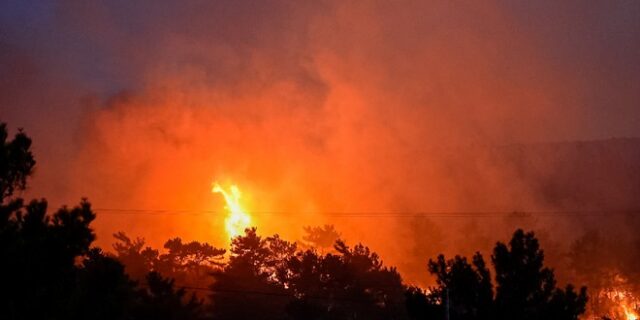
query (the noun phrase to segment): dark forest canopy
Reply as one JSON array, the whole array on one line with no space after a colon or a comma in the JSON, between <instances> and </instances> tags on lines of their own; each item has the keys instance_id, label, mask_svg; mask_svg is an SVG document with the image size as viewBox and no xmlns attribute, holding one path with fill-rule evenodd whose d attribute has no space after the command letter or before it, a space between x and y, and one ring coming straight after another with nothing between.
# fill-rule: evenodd
<instances>
[{"instance_id":1,"label":"dark forest canopy","mask_svg":"<svg viewBox=\"0 0 640 320\"><path fill-rule=\"evenodd\" d=\"M586 310L586 288L575 290L573 286L557 287L553 271L544 265L544 255L534 234L517 229L509 243L497 242L488 264L479 252L470 259L458 255L452 259L423 257L426 271L436 278L436 286L427 290L408 286L394 267L386 266L378 255L363 244L351 246L339 239L333 242L333 249L324 254L328 239L341 236L333 227L307 228L307 244L303 248L276 235L265 237L258 234L255 228L247 229L244 235L234 238L226 258L226 250L198 242L184 242L179 238L167 240L162 251L146 246L143 239L133 239L122 233L115 234L114 255L92 245L95 238L91 225L96 216L87 200L72 208L64 207L52 213L48 211L46 199L33 200L27 204L13 193L24 188L35 164L30 148L30 140L22 131L9 141L5 124L0 126L0 255L0 319L481 319L575 319Z\"/></svg>"}]
</instances>

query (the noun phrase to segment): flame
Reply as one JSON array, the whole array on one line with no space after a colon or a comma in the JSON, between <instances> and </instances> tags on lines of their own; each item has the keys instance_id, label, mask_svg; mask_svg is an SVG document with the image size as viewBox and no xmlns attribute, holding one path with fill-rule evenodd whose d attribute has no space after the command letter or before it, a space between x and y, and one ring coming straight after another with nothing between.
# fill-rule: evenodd
<instances>
[{"instance_id":1,"label":"flame","mask_svg":"<svg viewBox=\"0 0 640 320\"><path fill-rule=\"evenodd\" d=\"M622 308L625 315L626 320L637 320L638 318L638 314L629 306L623 303Z\"/></svg>"},{"instance_id":2,"label":"flame","mask_svg":"<svg viewBox=\"0 0 640 320\"><path fill-rule=\"evenodd\" d=\"M609 314L613 319L634 320L640 319L640 315L636 312L638 304L638 300L630 291L620 288L608 290L601 294L608 298L613 304L612 308Z\"/></svg>"},{"instance_id":3,"label":"flame","mask_svg":"<svg viewBox=\"0 0 640 320\"><path fill-rule=\"evenodd\" d=\"M225 229L230 238L233 238L239 235L243 234L244 230L250 226L251 222L251 217L241 208L240 201L241 194L239 188L235 185L231 185L228 191L224 190L217 182L213 184L212 192L222 194L225 200L226 204L225 208L229 213L225 219Z\"/></svg>"}]
</instances>

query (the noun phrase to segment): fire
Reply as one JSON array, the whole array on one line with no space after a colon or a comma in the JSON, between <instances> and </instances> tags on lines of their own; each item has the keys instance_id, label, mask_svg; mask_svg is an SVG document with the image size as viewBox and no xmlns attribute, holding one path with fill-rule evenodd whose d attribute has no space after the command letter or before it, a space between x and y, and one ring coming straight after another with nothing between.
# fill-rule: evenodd
<instances>
[{"instance_id":1,"label":"fire","mask_svg":"<svg viewBox=\"0 0 640 320\"><path fill-rule=\"evenodd\" d=\"M624 320L638 320L639 316L635 309L635 305L636 299L628 292L622 292L620 296L621 297L620 302L620 307L624 315Z\"/></svg>"},{"instance_id":2,"label":"fire","mask_svg":"<svg viewBox=\"0 0 640 320\"><path fill-rule=\"evenodd\" d=\"M640 315L636 312L638 305L638 300L630 291L620 288L607 291L600 293L609 300L612 304L610 307L609 315L612 319L635 320L640 319Z\"/></svg>"},{"instance_id":3,"label":"fire","mask_svg":"<svg viewBox=\"0 0 640 320\"><path fill-rule=\"evenodd\" d=\"M623 311L627 320L637 320L638 318L638 314L630 307L626 305L622 305Z\"/></svg>"},{"instance_id":4,"label":"fire","mask_svg":"<svg viewBox=\"0 0 640 320\"><path fill-rule=\"evenodd\" d=\"M251 216L245 212L240 204L240 200L241 194L239 188L235 185L231 185L228 191L224 190L218 183L214 183L213 186L212 192L222 194L226 203L225 209L229 212L225 220L225 229L230 238L233 238L239 235L243 234L244 230L249 227L251 223Z\"/></svg>"}]
</instances>

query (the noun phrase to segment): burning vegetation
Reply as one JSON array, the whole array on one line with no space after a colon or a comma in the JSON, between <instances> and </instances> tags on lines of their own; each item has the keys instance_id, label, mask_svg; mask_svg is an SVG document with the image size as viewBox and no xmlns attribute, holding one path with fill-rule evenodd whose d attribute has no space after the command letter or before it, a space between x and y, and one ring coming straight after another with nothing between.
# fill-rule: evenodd
<instances>
[{"instance_id":1,"label":"burning vegetation","mask_svg":"<svg viewBox=\"0 0 640 320\"><path fill-rule=\"evenodd\" d=\"M614 287L603 289L595 294L593 305L593 309L589 310L592 317L597 318L599 314L604 314L603 318L629 320L638 320L638 304L639 302L632 292L624 288L627 287L624 283L618 283L616 286L617 279L614 279L612 286Z\"/></svg>"},{"instance_id":2,"label":"burning vegetation","mask_svg":"<svg viewBox=\"0 0 640 320\"><path fill-rule=\"evenodd\" d=\"M572 271L572 278L589 286L591 294L584 319L620 319L624 320L639 319L638 315L640 304L638 297L638 273L635 267L636 256L633 249L637 246L635 237L628 238L620 235L612 236L603 236L600 232L591 231L584 234L572 244L568 257L570 262L564 267Z\"/></svg>"},{"instance_id":3,"label":"burning vegetation","mask_svg":"<svg viewBox=\"0 0 640 320\"><path fill-rule=\"evenodd\" d=\"M448 258L443 255L424 257L425 270L435 281L425 289L405 282L397 268L384 264L379 255L363 244L348 245L334 226L306 227L302 243L292 242L275 235L265 237L258 234L249 215L242 207L239 188L232 186L228 191L215 183L212 192L223 194L226 204L225 231L232 240L228 250L197 241L186 242L179 238L169 239L160 250L147 245L142 237L133 239L123 233L116 233L113 253L104 252L93 244L96 236L90 226L96 216L87 200L71 209L65 207L53 213L48 213L46 200L35 200L26 206L14 193L24 188L35 164L30 149L31 140L21 132L9 141L4 124L0 131L3 162L0 173L1 200L0 255L13 257L0 265L3 281L0 311L3 319L41 318L182 319L529 319L613 319L634 320L638 318L637 284L630 279L636 270L615 259L593 266L597 254L605 257L613 246L634 247L633 241L625 244L608 241L597 233L588 233L574 242L568 260L575 279L590 286L590 297L585 286L577 290L571 283L559 287L554 270L548 267L545 255L534 233L517 230L508 243L498 242L493 248L488 262L479 251L470 258L460 255ZM591 265L583 262L590 257Z\"/></svg>"},{"instance_id":4,"label":"burning vegetation","mask_svg":"<svg viewBox=\"0 0 640 320\"><path fill-rule=\"evenodd\" d=\"M0 120L28 129L42 165L35 166L30 138L19 129L14 138L3 124L0 133L0 319L111 319L464 319L532 319L631 320L640 316L640 124L640 1L353 1L227 0L205 1L62 1L0 1ZM89 198L75 207L64 207L80 196Z\"/></svg>"}]
</instances>

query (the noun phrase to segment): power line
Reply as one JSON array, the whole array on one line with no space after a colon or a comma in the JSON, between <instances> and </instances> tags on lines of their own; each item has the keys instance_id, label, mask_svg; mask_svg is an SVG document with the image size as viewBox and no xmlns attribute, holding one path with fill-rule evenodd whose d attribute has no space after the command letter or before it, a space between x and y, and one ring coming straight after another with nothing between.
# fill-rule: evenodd
<instances>
[{"instance_id":1,"label":"power line","mask_svg":"<svg viewBox=\"0 0 640 320\"><path fill-rule=\"evenodd\" d=\"M640 209L629 209L625 210L613 209L611 210L523 210L501 211L294 211L290 210L272 211L246 211L246 213L254 215L289 215L293 214L304 215L319 215L350 218L376 218L395 217L418 218L489 218L494 217L517 218L540 217L575 216L600 216L640 214ZM116 215L162 215L166 216L173 215L177 216L188 215L225 215L229 213L225 211L207 210L152 209L103 208L93 209L101 214Z\"/></svg>"}]
</instances>

